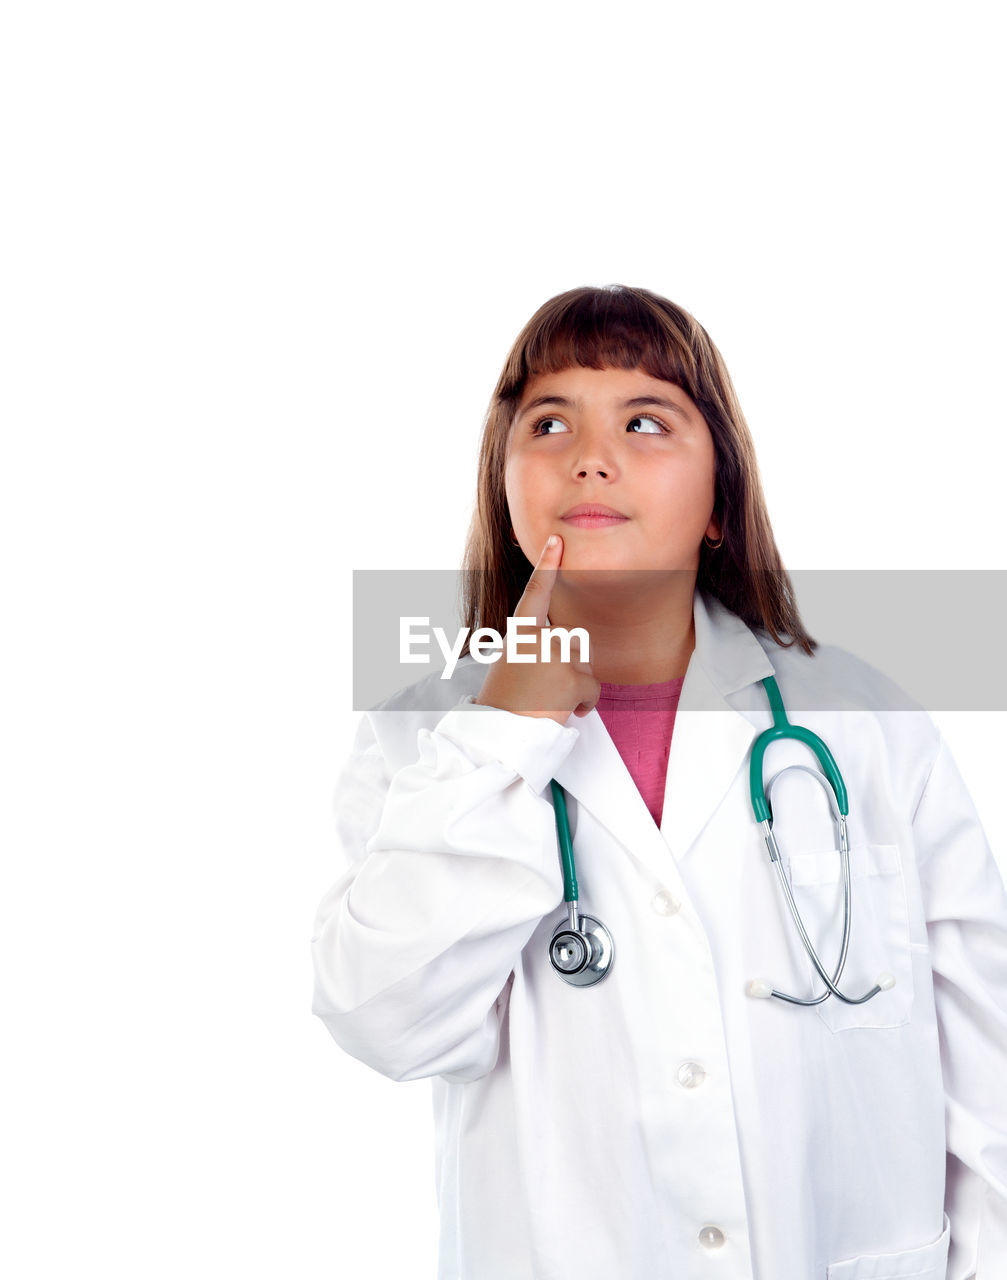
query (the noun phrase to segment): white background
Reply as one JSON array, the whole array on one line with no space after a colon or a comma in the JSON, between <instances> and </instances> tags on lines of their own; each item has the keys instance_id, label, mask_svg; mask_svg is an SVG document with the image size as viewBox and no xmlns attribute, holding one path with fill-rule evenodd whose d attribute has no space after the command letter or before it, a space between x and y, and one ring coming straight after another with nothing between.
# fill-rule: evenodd
<instances>
[{"instance_id":1,"label":"white background","mask_svg":"<svg viewBox=\"0 0 1007 1280\"><path fill-rule=\"evenodd\" d=\"M91 1273L127 1278L433 1276L436 1228L428 1083L395 1085L343 1055L311 1012L309 939L315 905L335 874L333 784L351 743L349 607L353 568L455 568L472 506L479 427L506 351L528 316L551 295L579 284L643 284L693 311L723 352L754 434L776 537L789 568L1006 569L1002 519L1004 297L1001 49L993 4L569 3L335 5L300 3L51 4L9 4L0 34L4 440L0 490L2 552L4 1109L2 1270L19 1280ZM1004 714L943 715L939 715L1001 864L1007 862L1002 790Z\"/></svg>"}]
</instances>

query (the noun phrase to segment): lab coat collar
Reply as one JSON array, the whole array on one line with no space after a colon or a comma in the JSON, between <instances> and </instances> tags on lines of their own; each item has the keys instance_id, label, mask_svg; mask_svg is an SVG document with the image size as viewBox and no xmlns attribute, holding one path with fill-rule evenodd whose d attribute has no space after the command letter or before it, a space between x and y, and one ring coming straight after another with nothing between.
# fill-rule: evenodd
<instances>
[{"instance_id":1,"label":"lab coat collar","mask_svg":"<svg viewBox=\"0 0 1007 1280\"><path fill-rule=\"evenodd\" d=\"M684 680L671 743L661 827L657 827L596 708L582 718L571 716L567 723L579 731L577 743L556 774L556 780L581 805L588 809L630 852L668 882L668 849L680 863L733 783L759 730L727 701L728 696L775 672L773 666L755 635L741 619L697 588L693 600L695 643Z\"/></svg>"},{"instance_id":2,"label":"lab coat collar","mask_svg":"<svg viewBox=\"0 0 1007 1280\"><path fill-rule=\"evenodd\" d=\"M694 593L693 612L696 636L695 650L692 656L703 669L722 703L724 698L759 680L774 674L774 668L761 644L747 625L718 600L697 588ZM714 709L725 709L726 703Z\"/></svg>"}]
</instances>

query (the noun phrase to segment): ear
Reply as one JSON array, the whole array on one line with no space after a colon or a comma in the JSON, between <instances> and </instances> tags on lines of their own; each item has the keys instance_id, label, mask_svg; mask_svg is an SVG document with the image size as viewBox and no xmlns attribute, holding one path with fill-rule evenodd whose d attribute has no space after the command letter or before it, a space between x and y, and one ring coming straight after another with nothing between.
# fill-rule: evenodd
<instances>
[{"instance_id":1,"label":"ear","mask_svg":"<svg viewBox=\"0 0 1007 1280\"><path fill-rule=\"evenodd\" d=\"M712 542L717 542L721 536L721 526L719 521L716 516L712 516L704 535Z\"/></svg>"}]
</instances>

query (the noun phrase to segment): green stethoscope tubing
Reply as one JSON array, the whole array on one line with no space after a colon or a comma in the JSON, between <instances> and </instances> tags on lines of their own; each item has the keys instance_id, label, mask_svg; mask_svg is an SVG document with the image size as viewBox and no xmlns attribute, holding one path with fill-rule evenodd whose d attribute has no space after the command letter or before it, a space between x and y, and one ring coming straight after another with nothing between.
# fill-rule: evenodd
<instances>
[{"instance_id":1,"label":"green stethoscope tubing","mask_svg":"<svg viewBox=\"0 0 1007 1280\"><path fill-rule=\"evenodd\" d=\"M758 979L748 985L749 995L765 998L771 996L796 1005L816 1005L833 995L846 1004L861 1004L894 985L894 976L882 973L874 987L861 997L846 996L837 986L846 963L851 929L851 880L847 829L848 799L845 783L832 753L822 739L810 729L790 723L774 676L763 678L774 721L773 726L758 735L753 745L750 763L750 790L753 813L762 827L769 855L805 950L827 989L815 998L791 996ZM807 933L784 868L773 829L772 810L764 789L764 756L771 743L789 738L802 742L815 753L825 777L803 766L792 765L785 768L803 768L832 790L839 828L844 908L843 939L835 972L830 977ZM610 934L597 919L579 914L579 891L566 800L562 787L553 779L551 785L564 885L564 896L569 919L557 926L550 944L550 962L564 980L578 985L590 985L604 977L613 962L614 950Z\"/></svg>"},{"instance_id":2,"label":"green stethoscope tubing","mask_svg":"<svg viewBox=\"0 0 1007 1280\"><path fill-rule=\"evenodd\" d=\"M822 739L808 728L790 724L775 677L766 677L761 681L767 692L774 720L774 726L760 734L753 745L750 766L750 785L752 806L757 822L772 821L771 809L765 795L764 786L763 761L766 750L775 741L790 738L803 742L814 751L835 794L840 813L845 818L848 814L848 799L845 784L832 754Z\"/></svg>"},{"instance_id":3,"label":"green stethoscope tubing","mask_svg":"<svg viewBox=\"0 0 1007 1280\"><path fill-rule=\"evenodd\" d=\"M568 815L564 792L554 778L550 783L554 802L557 830L564 880L564 899L567 904L579 901L579 892Z\"/></svg>"}]
</instances>

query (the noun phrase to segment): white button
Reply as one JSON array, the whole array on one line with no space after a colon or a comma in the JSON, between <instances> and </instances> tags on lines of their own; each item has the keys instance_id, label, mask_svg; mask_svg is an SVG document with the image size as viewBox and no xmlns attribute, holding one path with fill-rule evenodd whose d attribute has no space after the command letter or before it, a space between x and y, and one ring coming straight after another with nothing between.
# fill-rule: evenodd
<instances>
[{"instance_id":1,"label":"white button","mask_svg":"<svg viewBox=\"0 0 1007 1280\"><path fill-rule=\"evenodd\" d=\"M709 1225L703 1227L699 1234L699 1241L706 1248L713 1249L722 1247L726 1238L722 1230L716 1226Z\"/></svg>"},{"instance_id":2,"label":"white button","mask_svg":"<svg viewBox=\"0 0 1007 1280\"><path fill-rule=\"evenodd\" d=\"M706 1073L701 1064L690 1061L682 1064L678 1069L677 1076L679 1083L686 1088L694 1088L702 1084L706 1077Z\"/></svg>"},{"instance_id":3,"label":"white button","mask_svg":"<svg viewBox=\"0 0 1007 1280\"><path fill-rule=\"evenodd\" d=\"M651 903L652 909L659 915L669 916L674 914L679 911L681 904L670 894L663 890L655 895Z\"/></svg>"}]
</instances>

